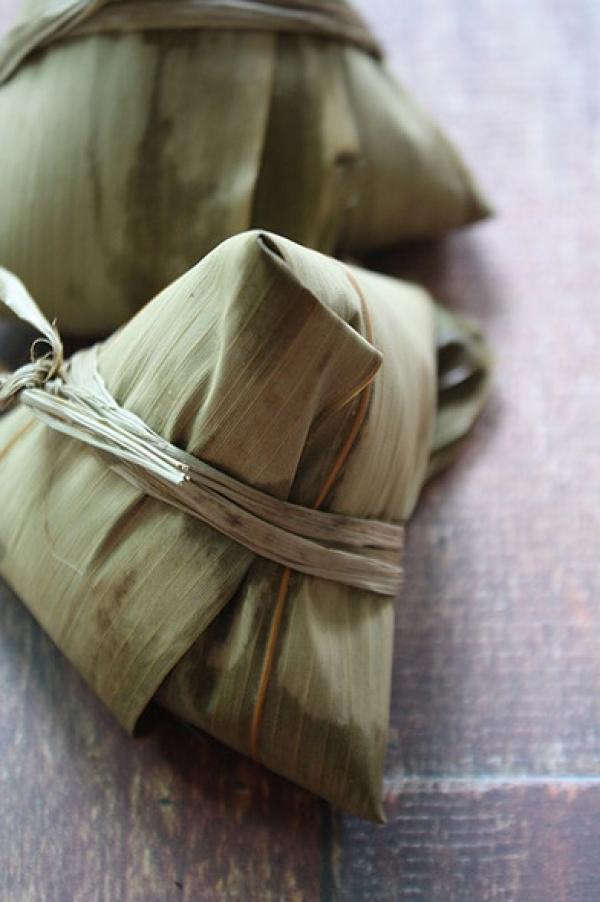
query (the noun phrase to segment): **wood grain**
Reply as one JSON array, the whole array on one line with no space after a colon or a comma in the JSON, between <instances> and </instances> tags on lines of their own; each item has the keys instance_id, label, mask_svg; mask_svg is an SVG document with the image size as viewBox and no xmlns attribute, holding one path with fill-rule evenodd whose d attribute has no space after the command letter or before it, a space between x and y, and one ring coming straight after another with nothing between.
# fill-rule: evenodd
<instances>
[{"instance_id":1,"label":"wood grain","mask_svg":"<svg viewBox=\"0 0 600 902\"><path fill-rule=\"evenodd\" d=\"M597 900L600 875L598 799L599 782L575 781L537 784L468 779L464 781L428 781L400 782L388 798L393 813L388 824L376 834L370 826L356 821L344 823L340 831L341 850L337 865L341 899L415 900L431 902L464 902L468 900L493 900L497 902L571 902L575 900Z\"/></svg>"},{"instance_id":2,"label":"wood grain","mask_svg":"<svg viewBox=\"0 0 600 902\"><path fill-rule=\"evenodd\" d=\"M264 772L215 742L194 733L162 714L157 714L148 734L134 742L121 730L39 628L20 603L5 587L1 595L0 685L4 699L0 717L0 900L133 900L308 899L317 897L321 871L320 834L320 804L314 797Z\"/></svg>"},{"instance_id":3,"label":"wood grain","mask_svg":"<svg viewBox=\"0 0 600 902\"><path fill-rule=\"evenodd\" d=\"M431 3L420 13L380 2L373 5L403 75L416 74L420 95L460 140L500 211L497 222L436 244L420 245L372 262L423 283L453 306L483 317L498 356L495 395L462 461L429 490L408 535L406 591L398 604L391 737L388 759L388 826L377 832L340 816L334 825L337 884L342 898L457 900L569 900L592 902L598 898L598 824L600 813L600 660L598 530L600 447L598 424L589 418L598 402L598 307L594 299L600 277L600 256L592 238L600 226L599 197L597 57L600 33L600 11L594 3L531 2L526 9L515 2Z\"/></svg>"},{"instance_id":4,"label":"wood grain","mask_svg":"<svg viewBox=\"0 0 600 902\"><path fill-rule=\"evenodd\" d=\"M494 397L461 463L431 486L409 531L406 586L398 605L391 736L387 772L387 825L379 829L330 811L314 798L263 772L254 771L242 758L160 716L150 734L136 743L126 739L6 588L0 600L0 900L107 899L404 899L430 902L598 902L600 821L600 627L599 531L598 338L600 138L600 8L594 0L504 0L429 0L422 4L361 3L389 47L392 64L458 140L500 211L497 221L435 244L418 245L373 263L423 282L453 307L482 316L495 346L498 364ZM13 339L4 337L0 357L7 358Z\"/></svg>"}]
</instances>

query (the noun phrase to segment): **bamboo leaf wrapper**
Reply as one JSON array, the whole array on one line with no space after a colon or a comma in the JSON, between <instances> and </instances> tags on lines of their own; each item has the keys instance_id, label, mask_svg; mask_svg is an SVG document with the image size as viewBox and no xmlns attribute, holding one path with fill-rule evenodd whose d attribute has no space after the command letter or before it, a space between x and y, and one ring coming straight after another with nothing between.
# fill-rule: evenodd
<instances>
[{"instance_id":1,"label":"bamboo leaf wrapper","mask_svg":"<svg viewBox=\"0 0 600 902\"><path fill-rule=\"evenodd\" d=\"M90 334L107 333L130 318L143 303L227 237L253 227L267 228L330 254L356 255L440 232L482 218L489 208L449 140L389 74L375 52L376 43L348 5L336 0L226 3L186 0L111 3L76 0L75 9L98 8L80 28L28 53L0 87L0 130L11 137L0 145L0 264L20 274L51 320L56 316L63 331ZM32 16L55 8L40 1L27 6ZM328 19L329 28L314 29L314 16ZM134 14L134 26L120 20ZM136 10L151 10L138 19Z\"/></svg>"},{"instance_id":2,"label":"bamboo leaf wrapper","mask_svg":"<svg viewBox=\"0 0 600 902\"><path fill-rule=\"evenodd\" d=\"M214 529L148 495L113 471L101 454L37 421L22 403L0 419L0 571L49 634L127 729L132 730L152 697L179 716L351 812L381 820L382 765L388 725L394 605L403 601L323 578L287 571ZM114 400L165 439L243 484L307 508L318 506L333 514L400 524L410 517L426 478L455 453L482 405L490 364L477 329L440 310L420 288L345 265L270 233L249 232L228 240L158 296L97 350L99 371Z\"/></svg>"}]
</instances>

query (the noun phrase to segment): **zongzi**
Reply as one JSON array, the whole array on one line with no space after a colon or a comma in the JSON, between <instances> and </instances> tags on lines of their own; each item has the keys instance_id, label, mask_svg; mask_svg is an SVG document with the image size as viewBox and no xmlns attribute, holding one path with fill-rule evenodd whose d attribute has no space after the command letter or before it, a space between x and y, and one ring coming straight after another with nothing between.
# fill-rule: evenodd
<instances>
[{"instance_id":1,"label":"zongzi","mask_svg":"<svg viewBox=\"0 0 600 902\"><path fill-rule=\"evenodd\" d=\"M168 0L70 0L57 6L48 0L32 0L24 6L30 15L8 34L0 47L0 159L0 264L19 273L51 320L56 317L62 332L105 335L124 322L147 300L224 239L247 228L263 227L330 254L355 256L466 224L486 215L487 206L450 141L383 67L379 47L360 16L343 0Z\"/></svg>"},{"instance_id":2,"label":"zongzi","mask_svg":"<svg viewBox=\"0 0 600 902\"><path fill-rule=\"evenodd\" d=\"M0 421L0 571L52 638L127 729L132 730L152 697L173 713L345 809L369 818L381 818L382 770L388 723L395 595L399 593L402 534L427 476L449 460L475 419L487 390L488 360L478 329L440 310L419 287L354 268L269 233L251 232L229 239L159 295L107 341L63 363L60 339L15 278L0 274L0 295L43 334L53 350L0 380L0 408L15 405Z\"/></svg>"}]
</instances>

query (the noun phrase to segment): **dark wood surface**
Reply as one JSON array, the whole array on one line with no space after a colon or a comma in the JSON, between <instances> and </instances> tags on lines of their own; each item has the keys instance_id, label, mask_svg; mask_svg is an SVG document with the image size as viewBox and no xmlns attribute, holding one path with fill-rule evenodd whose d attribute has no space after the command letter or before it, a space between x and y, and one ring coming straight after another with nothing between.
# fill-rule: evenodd
<instances>
[{"instance_id":1,"label":"dark wood surface","mask_svg":"<svg viewBox=\"0 0 600 902\"><path fill-rule=\"evenodd\" d=\"M381 267L423 281L445 302L483 318L496 350L497 366L494 396L461 462L429 488L410 529L405 590L398 606L391 730L386 782L387 825L378 827L347 817L159 714L145 738L132 742L118 728L7 589L0 592L0 900L330 900L411 900L421 902L598 902L600 894L600 585L599 571L600 437L598 428L600 244L600 7L595 0L430 0L426 3L362 2L389 48L392 66L456 137L499 209L496 221L437 243L416 246L374 261ZM6 20L12 6L1 0L0 12Z\"/></svg>"}]
</instances>

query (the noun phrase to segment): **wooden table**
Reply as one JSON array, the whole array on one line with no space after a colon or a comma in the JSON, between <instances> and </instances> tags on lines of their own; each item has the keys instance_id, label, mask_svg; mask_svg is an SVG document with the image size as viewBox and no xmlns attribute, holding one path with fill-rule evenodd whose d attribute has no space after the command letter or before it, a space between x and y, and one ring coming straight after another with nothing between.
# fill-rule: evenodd
<instances>
[{"instance_id":1,"label":"wooden table","mask_svg":"<svg viewBox=\"0 0 600 902\"><path fill-rule=\"evenodd\" d=\"M420 902L596 902L600 899L600 678L598 347L600 264L600 7L595 0L433 0L418 3L362 0L390 50L391 64L455 136L498 206L498 220L441 242L417 246L376 261L390 271L418 278L452 306L484 319L498 358L494 396L461 463L429 488L409 533L406 586L398 605L393 698L386 786L388 825L378 827L347 817L208 739L192 735L162 715L151 734L135 743L125 736L9 591L0 587L0 899L5 900L307 900L412 900Z\"/></svg>"}]
</instances>

